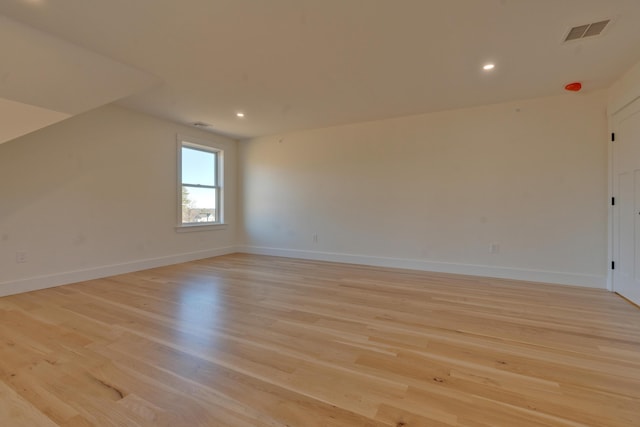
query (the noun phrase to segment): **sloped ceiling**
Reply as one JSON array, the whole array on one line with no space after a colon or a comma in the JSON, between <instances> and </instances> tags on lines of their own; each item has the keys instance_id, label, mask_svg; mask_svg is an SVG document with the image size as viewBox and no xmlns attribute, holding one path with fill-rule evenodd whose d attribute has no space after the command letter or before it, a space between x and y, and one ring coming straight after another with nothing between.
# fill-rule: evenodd
<instances>
[{"instance_id":1,"label":"sloped ceiling","mask_svg":"<svg viewBox=\"0 0 640 427\"><path fill-rule=\"evenodd\" d=\"M158 83L158 79L148 73L140 71L90 51L0 16L0 131L0 143L7 141L69 117L116 100Z\"/></svg>"},{"instance_id":2,"label":"sloped ceiling","mask_svg":"<svg viewBox=\"0 0 640 427\"><path fill-rule=\"evenodd\" d=\"M0 144L63 120L71 116L71 115L31 105L0 98Z\"/></svg>"},{"instance_id":3,"label":"sloped ceiling","mask_svg":"<svg viewBox=\"0 0 640 427\"><path fill-rule=\"evenodd\" d=\"M213 130L241 138L293 130L371 120L536 97L562 94L565 83L581 81L586 92L607 87L640 58L640 0L180 0L4 0L0 5L0 13L99 54L160 77L162 84L119 101L122 105L182 123L209 122ZM562 44L570 27L611 18L612 22L602 36ZM481 67L485 62L496 62L495 70L487 74ZM242 120L234 114L240 110L247 115Z\"/></svg>"}]
</instances>

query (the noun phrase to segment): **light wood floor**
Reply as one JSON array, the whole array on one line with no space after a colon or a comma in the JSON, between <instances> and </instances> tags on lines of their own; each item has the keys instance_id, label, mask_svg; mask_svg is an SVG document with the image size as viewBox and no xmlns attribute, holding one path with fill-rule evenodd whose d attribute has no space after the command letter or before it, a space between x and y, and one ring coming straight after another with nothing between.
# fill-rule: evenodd
<instances>
[{"instance_id":1,"label":"light wood floor","mask_svg":"<svg viewBox=\"0 0 640 427\"><path fill-rule=\"evenodd\" d=\"M8 427L35 426L304 426L389 426L393 427L490 426L640 426L640 309L605 291L438 274L245 255L232 255L8 297L0 298L0 425Z\"/></svg>"}]
</instances>

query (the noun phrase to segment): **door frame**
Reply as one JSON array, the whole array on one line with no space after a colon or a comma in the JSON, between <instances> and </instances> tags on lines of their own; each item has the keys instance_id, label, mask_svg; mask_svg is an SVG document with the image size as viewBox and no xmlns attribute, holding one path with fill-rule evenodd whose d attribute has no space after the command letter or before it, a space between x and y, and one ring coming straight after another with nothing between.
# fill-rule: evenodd
<instances>
[{"instance_id":1,"label":"door frame","mask_svg":"<svg viewBox=\"0 0 640 427\"><path fill-rule=\"evenodd\" d=\"M607 223L608 237L607 261L606 288L611 292L615 292L613 277L613 270L610 265L613 262L615 230L614 229L615 224L614 219L614 207L611 202L614 195L614 153L614 146L615 142L611 140L611 136L615 134L618 115L635 103L640 103L640 93L634 96L627 102L614 108L609 105L608 114L609 133L607 137L608 151L608 197L607 201L608 207L608 225Z\"/></svg>"}]
</instances>

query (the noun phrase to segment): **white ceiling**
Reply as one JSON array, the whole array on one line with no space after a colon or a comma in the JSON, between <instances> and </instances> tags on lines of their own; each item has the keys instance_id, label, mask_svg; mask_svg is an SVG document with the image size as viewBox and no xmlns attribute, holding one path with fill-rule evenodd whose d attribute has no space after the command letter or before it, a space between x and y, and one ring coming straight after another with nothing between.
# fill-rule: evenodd
<instances>
[{"instance_id":1,"label":"white ceiling","mask_svg":"<svg viewBox=\"0 0 640 427\"><path fill-rule=\"evenodd\" d=\"M70 117L72 115L64 113L10 100L2 98L0 98L0 143L6 142Z\"/></svg>"},{"instance_id":2,"label":"white ceiling","mask_svg":"<svg viewBox=\"0 0 640 427\"><path fill-rule=\"evenodd\" d=\"M0 143L10 140L80 113L114 101L159 83L158 79L153 76L14 21L0 15Z\"/></svg>"},{"instance_id":3,"label":"white ceiling","mask_svg":"<svg viewBox=\"0 0 640 427\"><path fill-rule=\"evenodd\" d=\"M312 128L564 93L562 87L572 81L582 81L586 92L607 87L640 58L640 0L3 0L0 4L1 14L161 78L163 83L119 102L123 105L183 123L202 121L212 124L212 130L242 138L297 129ZM564 44L562 40L570 27L609 18L614 20L602 36ZM481 66L490 60L497 64L492 73L483 72ZM236 118L235 111L246 112L246 119Z\"/></svg>"}]
</instances>

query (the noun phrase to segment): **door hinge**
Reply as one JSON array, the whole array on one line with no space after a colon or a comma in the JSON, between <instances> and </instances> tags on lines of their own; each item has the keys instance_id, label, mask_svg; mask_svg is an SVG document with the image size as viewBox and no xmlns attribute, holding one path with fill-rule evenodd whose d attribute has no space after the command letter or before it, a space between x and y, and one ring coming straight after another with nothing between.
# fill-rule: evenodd
<instances>
[{"instance_id":1,"label":"door hinge","mask_svg":"<svg viewBox=\"0 0 640 427\"><path fill-rule=\"evenodd\" d=\"M611 205L614 206L615 206L615 197L612 197L611 200Z\"/></svg>"},{"instance_id":2,"label":"door hinge","mask_svg":"<svg viewBox=\"0 0 640 427\"><path fill-rule=\"evenodd\" d=\"M612 261L611 264L611 269L614 270L615 270L615 261Z\"/></svg>"},{"instance_id":3,"label":"door hinge","mask_svg":"<svg viewBox=\"0 0 640 427\"><path fill-rule=\"evenodd\" d=\"M615 134L613 131L611 134L611 141L614 142L615 142Z\"/></svg>"}]
</instances>

